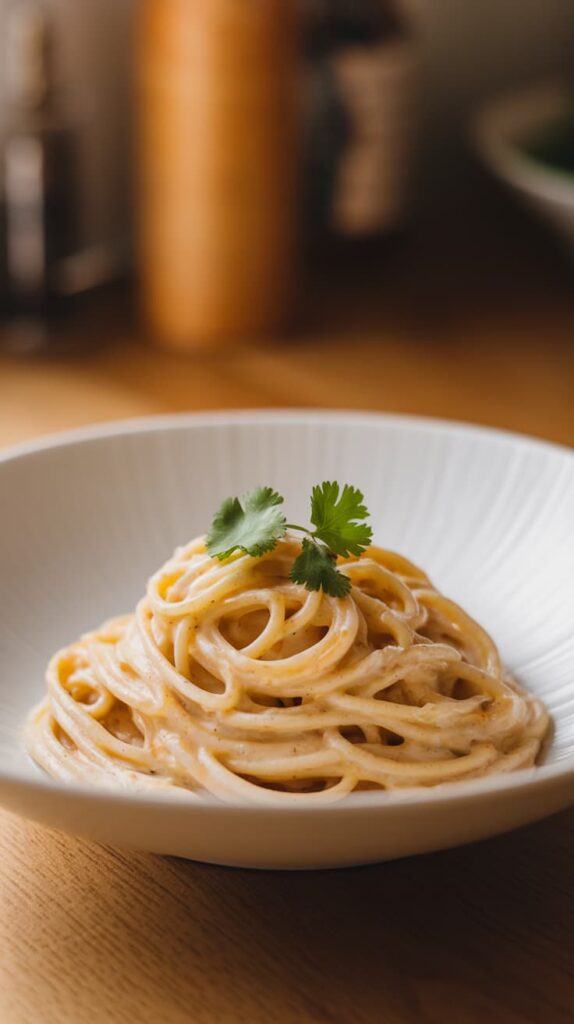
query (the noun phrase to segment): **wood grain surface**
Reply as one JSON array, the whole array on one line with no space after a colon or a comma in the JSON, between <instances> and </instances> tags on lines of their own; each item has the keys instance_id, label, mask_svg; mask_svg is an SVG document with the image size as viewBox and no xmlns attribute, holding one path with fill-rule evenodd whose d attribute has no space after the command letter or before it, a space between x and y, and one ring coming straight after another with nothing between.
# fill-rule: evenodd
<instances>
[{"instance_id":1,"label":"wood grain surface","mask_svg":"<svg viewBox=\"0 0 574 1024\"><path fill-rule=\"evenodd\" d=\"M367 1024L570 1024L574 1008L574 814L569 812L513 834L473 846L416 859L354 870L295 874L229 870L143 854L107 849L0 814L0 1022L10 1024ZM143 342L124 292L98 296L53 336L59 353L32 359L0 358L0 445L85 423L165 411L239 407L316 406L414 412L488 423L574 445L574 310L571 271L552 242L492 193L487 217L473 215L471 197L450 223L428 222L393 254L347 267L337 262L308 279L299 334L189 357L164 354Z\"/></svg>"}]
</instances>

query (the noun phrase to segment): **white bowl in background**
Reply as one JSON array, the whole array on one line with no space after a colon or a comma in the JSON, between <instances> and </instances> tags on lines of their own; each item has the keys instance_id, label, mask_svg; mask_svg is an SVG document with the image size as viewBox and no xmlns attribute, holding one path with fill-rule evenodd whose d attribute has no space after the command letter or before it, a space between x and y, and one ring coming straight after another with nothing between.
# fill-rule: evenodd
<instances>
[{"instance_id":1,"label":"white bowl in background","mask_svg":"<svg viewBox=\"0 0 574 1024\"><path fill-rule=\"evenodd\" d=\"M0 454L0 804L32 819L103 842L231 865L291 868L340 866L421 853L478 839L536 820L574 801L574 457L567 449L496 431L417 418L303 411L201 415L150 419L74 432ZM293 808L226 804L210 797L190 803L63 784L46 777L25 754L21 731L29 709L43 695L45 662L54 650L112 615L133 609L150 573L182 542L205 530L220 499L264 482L284 493L291 518L306 516L311 485L329 477L357 485L365 491L377 542L402 552L426 568L440 589L461 603L493 633L505 661L522 683L546 701L554 720L554 736L541 766L507 775L417 790L352 794L339 804Z\"/></svg>"},{"instance_id":2,"label":"white bowl in background","mask_svg":"<svg viewBox=\"0 0 574 1024\"><path fill-rule=\"evenodd\" d=\"M567 86L556 82L539 84L516 94L504 96L487 104L474 119L471 134L476 149L489 169L509 186L523 202L554 228L569 245L574 247L574 175L545 163L531 156L524 147L549 128L569 117L574 125L574 100Z\"/></svg>"}]
</instances>

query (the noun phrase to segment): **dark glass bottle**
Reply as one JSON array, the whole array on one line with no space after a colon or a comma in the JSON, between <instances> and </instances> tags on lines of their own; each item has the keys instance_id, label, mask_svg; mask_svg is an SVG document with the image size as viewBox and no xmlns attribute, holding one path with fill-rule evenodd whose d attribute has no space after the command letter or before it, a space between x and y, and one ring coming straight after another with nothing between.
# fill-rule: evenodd
<instances>
[{"instance_id":1,"label":"dark glass bottle","mask_svg":"<svg viewBox=\"0 0 574 1024\"><path fill-rule=\"evenodd\" d=\"M401 11L392 0L306 0L307 132L305 177L306 219L314 234L345 238L364 238L388 234L400 226L405 211L413 116L414 49L409 26Z\"/></svg>"}]
</instances>

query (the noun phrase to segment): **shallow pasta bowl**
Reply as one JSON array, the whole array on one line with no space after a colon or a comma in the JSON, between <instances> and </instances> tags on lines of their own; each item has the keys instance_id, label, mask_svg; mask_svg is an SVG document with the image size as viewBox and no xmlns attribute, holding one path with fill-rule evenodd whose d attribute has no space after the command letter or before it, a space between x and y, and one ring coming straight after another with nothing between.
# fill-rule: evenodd
<instances>
[{"instance_id":1,"label":"shallow pasta bowl","mask_svg":"<svg viewBox=\"0 0 574 1024\"><path fill-rule=\"evenodd\" d=\"M343 413L261 412L154 418L70 433L0 454L0 803L19 814L102 842L230 865L294 868L350 865L426 852L486 837L541 818L574 802L574 455L566 449L496 431L423 419ZM540 765L513 774L408 791L356 793L335 804L303 807L229 804L208 797L191 802L56 783L29 760L21 733L28 710L43 694L46 661L55 650L109 617L133 609L148 577L180 543L204 531L221 499L264 482L285 494L291 518L305 517L312 484L334 478L363 488L371 511L376 542L403 553L426 569L438 587L465 607L494 635L504 660L522 684L544 700L553 718L554 732Z\"/></svg>"}]
</instances>

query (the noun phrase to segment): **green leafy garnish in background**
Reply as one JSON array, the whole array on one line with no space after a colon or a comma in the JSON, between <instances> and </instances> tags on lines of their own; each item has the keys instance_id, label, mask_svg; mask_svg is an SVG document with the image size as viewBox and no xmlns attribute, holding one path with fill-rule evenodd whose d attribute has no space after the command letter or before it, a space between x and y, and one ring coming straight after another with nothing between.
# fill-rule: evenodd
<instances>
[{"instance_id":1,"label":"green leafy garnish in background","mask_svg":"<svg viewBox=\"0 0 574 1024\"><path fill-rule=\"evenodd\" d=\"M270 487L259 487L240 498L227 498L217 511L207 538L207 550L210 555L224 561L238 550L255 557L271 552L288 529L305 533L301 552L294 561L291 571L291 580L313 591L323 590L327 594L336 597L344 597L352 587L349 578L336 568L337 556L361 555L373 538L371 528L364 521L369 515L361 491L347 484L341 489L337 482L326 482L313 488L311 499L311 521L315 529L311 530L296 524L288 523L280 508L285 499Z\"/></svg>"}]
</instances>

